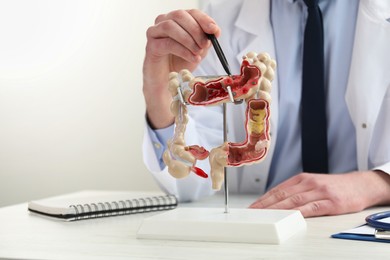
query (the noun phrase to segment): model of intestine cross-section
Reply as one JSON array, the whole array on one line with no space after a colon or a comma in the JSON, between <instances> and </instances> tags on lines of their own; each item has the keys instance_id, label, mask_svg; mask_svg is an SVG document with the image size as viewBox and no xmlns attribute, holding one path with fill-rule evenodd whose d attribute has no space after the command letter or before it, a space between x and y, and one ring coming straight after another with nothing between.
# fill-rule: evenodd
<instances>
[{"instance_id":1,"label":"model of intestine cross-section","mask_svg":"<svg viewBox=\"0 0 390 260\"><path fill-rule=\"evenodd\" d=\"M271 81L273 80L276 63L267 53L258 54L251 52L243 57L239 75L209 77L195 77L187 70L170 73L168 89L173 98L170 109L175 118L175 129L173 137L167 143L167 149L163 155L163 159L168 168L168 172L175 178L184 178L192 172L207 179L208 174L196 166L197 160L209 159L213 189L220 190L224 177L224 167L236 167L261 162L267 155L270 143L270 123ZM218 147L213 148L210 152L200 145L186 145L184 135L188 121L187 105L202 106L207 106L225 103L239 103L244 99L247 106L245 114L246 138L241 143L224 142Z\"/></svg>"}]
</instances>

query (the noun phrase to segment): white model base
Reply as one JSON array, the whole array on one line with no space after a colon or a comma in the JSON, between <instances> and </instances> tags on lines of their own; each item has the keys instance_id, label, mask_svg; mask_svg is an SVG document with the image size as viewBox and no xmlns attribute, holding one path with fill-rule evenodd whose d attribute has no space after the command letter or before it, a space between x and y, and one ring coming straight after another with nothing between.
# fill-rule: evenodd
<instances>
[{"instance_id":1,"label":"white model base","mask_svg":"<svg viewBox=\"0 0 390 260\"><path fill-rule=\"evenodd\" d=\"M137 233L137 238L145 239L170 240L212 241L223 242L259 243L270 244L279 244L293 236L295 234L306 229L306 223L300 212L295 210L277 210L255 209L229 209L229 213L224 213L224 210L220 208L179 208L149 217L144 219Z\"/></svg>"}]
</instances>

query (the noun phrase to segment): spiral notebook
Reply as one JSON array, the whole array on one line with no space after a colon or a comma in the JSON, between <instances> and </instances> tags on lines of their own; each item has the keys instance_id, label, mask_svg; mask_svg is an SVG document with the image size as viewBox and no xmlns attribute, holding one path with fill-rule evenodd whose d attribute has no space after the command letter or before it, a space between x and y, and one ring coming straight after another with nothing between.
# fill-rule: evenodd
<instances>
[{"instance_id":1,"label":"spiral notebook","mask_svg":"<svg viewBox=\"0 0 390 260\"><path fill-rule=\"evenodd\" d=\"M28 211L41 215L66 221L72 221L84 219L105 217L112 216L132 214L155 211L169 210L177 207L178 202L175 196L162 193L152 192L136 192L114 191L82 191L74 193L45 199L30 201L28 204Z\"/></svg>"}]
</instances>

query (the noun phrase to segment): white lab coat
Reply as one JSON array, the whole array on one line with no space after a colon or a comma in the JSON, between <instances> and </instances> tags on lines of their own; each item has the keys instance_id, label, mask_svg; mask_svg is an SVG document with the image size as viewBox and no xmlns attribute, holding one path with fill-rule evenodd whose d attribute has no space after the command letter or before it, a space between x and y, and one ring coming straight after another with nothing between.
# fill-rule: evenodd
<instances>
[{"instance_id":1,"label":"white lab coat","mask_svg":"<svg viewBox=\"0 0 390 260\"><path fill-rule=\"evenodd\" d=\"M379 169L390 174L390 21L390 1L384 0L361 0L359 6L350 72L345 98L356 132L358 170ZM243 55L250 51L267 52L274 58L275 54L272 29L270 23L270 1L257 1L250 0L230 1L227 5L215 0L208 6L207 10L223 30L220 42L227 58L231 63L233 74L239 70ZM277 135L278 107L278 83L275 77L272 90L271 121L271 147L265 160L256 165L228 169L229 192L261 193L265 191L268 175ZM170 176L166 169L161 171L149 136L145 130L143 149L145 163L158 183L164 190L177 195L182 201L194 200L213 193L210 179L204 180L193 174L184 179L177 180ZM186 144L200 144L209 149L222 143L222 128L221 107L213 107L207 113L197 112L191 113L191 118L186 131ZM244 141L245 133L243 126L245 106L228 105L227 114L228 141ZM211 51L197 72L204 75L225 74L214 52ZM207 170L208 161L198 164ZM257 16L253 16L253 10L257 10Z\"/></svg>"}]
</instances>

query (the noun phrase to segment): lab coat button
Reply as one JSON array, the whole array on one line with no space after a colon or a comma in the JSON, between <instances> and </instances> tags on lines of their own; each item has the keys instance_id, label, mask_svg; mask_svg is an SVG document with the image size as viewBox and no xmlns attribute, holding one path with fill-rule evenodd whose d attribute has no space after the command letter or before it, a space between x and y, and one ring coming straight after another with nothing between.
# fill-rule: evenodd
<instances>
[{"instance_id":1,"label":"lab coat button","mask_svg":"<svg viewBox=\"0 0 390 260\"><path fill-rule=\"evenodd\" d=\"M366 123L362 123L362 128L365 129L367 128L367 124Z\"/></svg>"},{"instance_id":2,"label":"lab coat button","mask_svg":"<svg viewBox=\"0 0 390 260\"><path fill-rule=\"evenodd\" d=\"M260 182L260 178L256 178L255 181L256 182Z\"/></svg>"}]
</instances>

